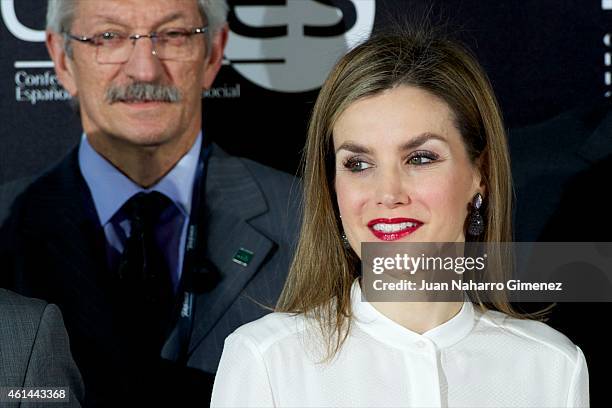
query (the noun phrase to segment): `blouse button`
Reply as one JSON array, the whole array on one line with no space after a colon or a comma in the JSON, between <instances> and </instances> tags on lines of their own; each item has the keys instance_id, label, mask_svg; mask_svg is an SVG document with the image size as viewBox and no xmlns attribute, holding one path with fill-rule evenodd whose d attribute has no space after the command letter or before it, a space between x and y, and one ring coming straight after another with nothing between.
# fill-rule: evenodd
<instances>
[{"instance_id":1,"label":"blouse button","mask_svg":"<svg viewBox=\"0 0 612 408\"><path fill-rule=\"evenodd\" d=\"M418 348L422 348L421 349L426 347L426 343L424 341L420 340L415 343Z\"/></svg>"}]
</instances>

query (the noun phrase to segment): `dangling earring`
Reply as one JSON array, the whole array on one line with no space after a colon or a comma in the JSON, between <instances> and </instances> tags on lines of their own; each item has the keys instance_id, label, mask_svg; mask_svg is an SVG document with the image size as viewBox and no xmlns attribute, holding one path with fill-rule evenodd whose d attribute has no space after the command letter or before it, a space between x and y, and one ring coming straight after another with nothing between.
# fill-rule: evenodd
<instances>
[{"instance_id":1,"label":"dangling earring","mask_svg":"<svg viewBox=\"0 0 612 408\"><path fill-rule=\"evenodd\" d=\"M351 247L347 237L344 231L341 234L341 238L343 246L346 249L350 249Z\"/></svg>"},{"instance_id":2,"label":"dangling earring","mask_svg":"<svg viewBox=\"0 0 612 408\"><path fill-rule=\"evenodd\" d=\"M477 236L483 233L485 228L484 220L480 212L483 202L483 198L480 193L476 193L472 200L470 213L468 217L468 227L467 231L469 235Z\"/></svg>"},{"instance_id":3,"label":"dangling earring","mask_svg":"<svg viewBox=\"0 0 612 408\"><path fill-rule=\"evenodd\" d=\"M341 235L341 240L344 248L346 249L350 249L351 247L346 235L342 227L339 228L342 230ZM342 217L343 216L339 215L340 221L341 224Z\"/></svg>"}]
</instances>

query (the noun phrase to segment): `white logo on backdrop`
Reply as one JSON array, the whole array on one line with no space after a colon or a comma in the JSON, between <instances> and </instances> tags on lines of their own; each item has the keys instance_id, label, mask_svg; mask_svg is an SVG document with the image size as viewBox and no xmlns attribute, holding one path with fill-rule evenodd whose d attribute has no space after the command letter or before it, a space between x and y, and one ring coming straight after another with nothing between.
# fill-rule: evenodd
<instances>
[{"instance_id":1,"label":"white logo on backdrop","mask_svg":"<svg viewBox=\"0 0 612 408\"><path fill-rule=\"evenodd\" d=\"M368 38L373 30L375 14L375 0L294 0L276 1L279 5L262 5L270 2L247 0L236 0L229 17L232 31L225 55L234 69L247 79L263 88L283 92L303 92L319 88L338 58L363 40Z\"/></svg>"},{"instance_id":2,"label":"white logo on backdrop","mask_svg":"<svg viewBox=\"0 0 612 408\"><path fill-rule=\"evenodd\" d=\"M337 59L372 33L375 15L375 0L235 0L229 18L232 28L225 61L246 79L263 88L281 92L303 92L319 88ZM16 100L35 104L40 101L66 100L70 96L60 87L51 70L43 73L24 71L26 69L53 68L52 61L15 61L14 65L17 70L15 77ZM36 30L26 26L20 22L16 13L14 0L0 0L0 13L9 32L18 39L27 42L45 42L45 30ZM240 84L232 86L226 85L207 91L206 96L210 98L240 98Z\"/></svg>"},{"instance_id":3,"label":"white logo on backdrop","mask_svg":"<svg viewBox=\"0 0 612 408\"><path fill-rule=\"evenodd\" d=\"M607 50L604 54L604 63L605 67L604 78L604 82L607 89L604 96L608 98L612 96L612 92L609 90L612 85L612 71L610 71L612 64L612 52L609 51L612 47L612 37L611 33L606 33L603 38L604 45L605 45ZM602 0L602 10L607 11L612 10L612 0Z\"/></svg>"},{"instance_id":4,"label":"white logo on backdrop","mask_svg":"<svg viewBox=\"0 0 612 408\"><path fill-rule=\"evenodd\" d=\"M50 68L54 65L49 61L15 61L15 68L20 70L14 74L15 94L15 101L28 103L34 105L40 102L59 101L64 101L70 99L70 95L61 86L52 70L30 72L25 69L31 68L35 69L44 68ZM45 34L44 30L36 30L23 25L19 20L16 13L14 0L0 0L0 11L3 20L9 32L18 39L27 42L45 42Z\"/></svg>"},{"instance_id":5,"label":"white logo on backdrop","mask_svg":"<svg viewBox=\"0 0 612 408\"><path fill-rule=\"evenodd\" d=\"M45 42L45 31L35 30L25 26L18 19L16 14L14 0L0 0L0 10L5 24L8 30L18 39L29 42Z\"/></svg>"}]
</instances>

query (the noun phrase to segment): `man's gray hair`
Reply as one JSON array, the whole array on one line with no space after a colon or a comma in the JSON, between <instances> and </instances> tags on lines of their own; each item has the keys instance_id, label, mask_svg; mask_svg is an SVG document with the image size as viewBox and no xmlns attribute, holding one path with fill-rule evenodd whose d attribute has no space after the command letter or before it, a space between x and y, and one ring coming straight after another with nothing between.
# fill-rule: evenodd
<instances>
[{"instance_id":1,"label":"man's gray hair","mask_svg":"<svg viewBox=\"0 0 612 408\"><path fill-rule=\"evenodd\" d=\"M70 32L73 22L76 3L77 0L48 0L47 19L47 29L59 33L63 33ZM227 18L228 8L226 0L197 0L200 12L204 21L208 21L209 31L214 35L225 23Z\"/></svg>"}]
</instances>

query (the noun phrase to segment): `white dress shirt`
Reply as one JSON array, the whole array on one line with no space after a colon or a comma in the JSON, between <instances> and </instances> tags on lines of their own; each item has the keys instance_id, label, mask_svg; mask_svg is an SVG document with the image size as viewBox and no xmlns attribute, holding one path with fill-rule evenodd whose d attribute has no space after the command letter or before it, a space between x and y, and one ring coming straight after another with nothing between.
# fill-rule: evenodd
<instances>
[{"instance_id":1,"label":"white dress shirt","mask_svg":"<svg viewBox=\"0 0 612 408\"><path fill-rule=\"evenodd\" d=\"M409 330L387 318L366 301L362 302L358 281L352 287L351 300L354 319L351 331L340 351L331 362L321 362L324 344L316 323L301 315L273 313L239 328L227 338L215 381L211 405L217 407L469 407L586 407L589 403L587 365L582 351L561 333L540 322L512 318L502 313L491 311L483 313L466 301L460 312L447 322L421 335Z\"/></svg>"}]
</instances>

